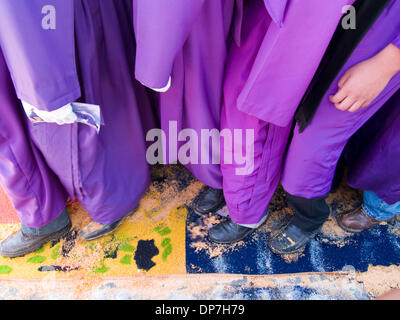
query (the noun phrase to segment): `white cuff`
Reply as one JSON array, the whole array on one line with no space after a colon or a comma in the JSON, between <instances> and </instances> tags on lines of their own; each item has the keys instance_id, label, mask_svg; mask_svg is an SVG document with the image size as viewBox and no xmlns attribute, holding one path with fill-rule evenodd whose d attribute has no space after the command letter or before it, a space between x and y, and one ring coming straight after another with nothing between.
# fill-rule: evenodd
<instances>
[{"instance_id":1,"label":"white cuff","mask_svg":"<svg viewBox=\"0 0 400 320\"><path fill-rule=\"evenodd\" d=\"M167 91L168 91L171 86L172 82L171 76L170 75L168 82L166 86L162 88L149 88L157 92L163 93Z\"/></svg>"}]
</instances>

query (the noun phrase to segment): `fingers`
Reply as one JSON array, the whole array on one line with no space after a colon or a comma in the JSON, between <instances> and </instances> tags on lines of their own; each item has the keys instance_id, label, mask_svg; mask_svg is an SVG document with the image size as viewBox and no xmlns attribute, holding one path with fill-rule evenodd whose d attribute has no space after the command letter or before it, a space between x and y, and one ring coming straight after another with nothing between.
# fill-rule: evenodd
<instances>
[{"instance_id":1,"label":"fingers","mask_svg":"<svg viewBox=\"0 0 400 320\"><path fill-rule=\"evenodd\" d=\"M345 90L344 89L340 89L335 95L329 97L330 101L335 105L341 103L347 96L347 94Z\"/></svg>"},{"instance_id":2,"label":"fingers","mask_svg":"<svg viewBox=\"0 0 400 320\"><path fill-rule=\"evenodd\" d=\"M364 103L363 101L357 101L347 110L350 112L354 112L358 110L363 107Z\"/></svg>"},{"instance_id":3,"label":"fingers","mask_svg":"<svg viewBox=\"0 0 400 320\"><path fill-rule=\"evenodd\" d=\"M342 102L335 104L335 107L340 110L342 111L346 111L350 109L356 101L357 100L350 96L347 96Z\"/></svg>"}]
</instances>

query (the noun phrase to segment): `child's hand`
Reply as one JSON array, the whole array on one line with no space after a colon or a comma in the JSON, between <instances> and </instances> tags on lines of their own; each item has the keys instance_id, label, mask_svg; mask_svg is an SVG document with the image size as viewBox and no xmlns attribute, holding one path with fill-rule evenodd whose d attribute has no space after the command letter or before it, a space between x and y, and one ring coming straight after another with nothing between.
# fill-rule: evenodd
<instances>
[{"instance_id":1,"label":"child's hand","mask_svg":"<svg viewBox=\"0 0 400 320\"><path fill-rule=\"evenodd\" d=\"M400 70L400 49L391 44L378 54L372 58L364 61L356 65L347 71L338 83L339 90L334 96L330 96L330 101L334 104L337 109L344 111L354 112L361 108L367 107L372 101L376 99L385 88L394 75Z\"/></svg>"}]
</instances>

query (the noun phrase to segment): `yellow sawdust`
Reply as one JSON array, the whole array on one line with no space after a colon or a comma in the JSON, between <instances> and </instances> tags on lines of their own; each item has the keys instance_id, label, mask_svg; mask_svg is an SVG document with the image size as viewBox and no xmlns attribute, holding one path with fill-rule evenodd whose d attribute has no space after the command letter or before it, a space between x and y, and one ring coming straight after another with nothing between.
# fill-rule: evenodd
<instances>
[{"instance_id":1,"label":"yellow sawdust","mask_svg":"<svg viewBox=\"0 0 400 320\"><path fill-rule=\"evenodd\" d=\"M186 272L185 263L185 234L187 211L186 207L179 205L174 205L167 214L163 211L144 212L140 207L134 216L140 216L140 219L127 220L113 235L89 242L84 241L78 238L71 242L63 240L53 246L49 243L44 246L44 250L21 257L12 259L0 257L0 266L8 266L13 270L7 274L0 274L0 279L26 278L31 279L41 278L47 281L49 277L62 278L80 277L88 279L92 282L97 278L115 276L132 276L144 271L139 271L133 258L135 253L121 250L124 245L129 245L131 249L136 249L139 240L153 240L160 253L151 259L156 264L146 274L181 274ZM73 225L73 230L79 230L92 220L79 204L75 203L68 208ZM0 234L3 239L19 229L19 223L9 225L0 225ZM67 272L53 271L41 272L37 269L44 266L58 266L72 271ZM165 249L161 245L165 238L169 238L172 249L171 253L163 259L162 255ZM154 229L159 226L170 229L170 233L166 235L161 235ZM115 258L105 258L105 252L113 253L119 247ZM69 253L65 256L61 255L63 246L70 249ZM31 262L33 257L40 257L37 263ZM131 264L121 264L121 259L125 257L125 262ZM150 195L146 195L142 201L147 204L146 199ZM59 256L55 255L56 250ZM44 259L41 263L40 259Z\"/></svg>"}]
</instances>

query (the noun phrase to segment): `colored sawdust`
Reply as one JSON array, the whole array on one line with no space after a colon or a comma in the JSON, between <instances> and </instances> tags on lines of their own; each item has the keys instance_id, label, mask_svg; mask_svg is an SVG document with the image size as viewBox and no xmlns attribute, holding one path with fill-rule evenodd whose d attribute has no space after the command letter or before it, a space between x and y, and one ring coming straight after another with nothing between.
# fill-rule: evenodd
<instances>
[{"instance_id":1,"label":"colored sawdust","mask_svg":"<svg viewBox=\"0 0 400 320\"><path fill-rule=\"evenodd\" d=\"M24 257L9 259L0 257L0 277L5 278L37 278L46 279L50 281L54 278L62 279L67 278L80 278L85 279L81 288L87 288L90 284L95 285L101 277L124 276L131 276L143 272L150 274L182 274L186 272L185 243L185 237L186 219L188 211L186 206L197 194L203 185L188 176L187 172L176 174L176 171L182 171L182 167L176 168L165 167L164 171L159 169L157 174L162 176L162 181L156 178L152 185L144 196L137 210L132 217L126 219L115 233L90 242L85 241L79 237L79 231L90 225L95 225L86 211L76 202L71 203L67 208L72 222L72 230L62 239L47 244L41 249ZM9 225L0 225L0 237L3 239L20 229L19 223ZM139 245L139 244L153 242L153 247ZM178 181L185 178L189 183Z\"/></svg>"},{"instance_id":2,"label":"colored sawdust","mask_svg":"<svg viewBox=\"0 0 400 320\"><path fill-rule=\"evenodd\" d=\"M81 295L100 284L105 278L126 277L133 284L148 291L149 296L158 297L165 295L166 290L158 292L154 288L154 283L145 275L185 274L180 283L174 283L176 290L190 284L197 285L190 275L186 275L185 239L186 220L188 212L187 208L204 185L191 177L178 166L168 166L164 171L157 167L153 175L154 182L142 200L135 214L127 220L115 234L92 242L82 241L76 233L91 222L90 217L78 203L72 203L68 208L74 229L61 241L48 244L36 252L22 258L10 259L0 258L0 279L31 278L43 278L43 288L48 289L60 280L67 279L77 280L76 294ZM252 241L252 238L233 245L219 245L211 243L207 240L208 229L219 222L221 217L210 215L200 218L199 222L191 223L187 226L188 236L192 241L190 245L198 252L205 251L210 259L217 258L225 253L235 250L245 250L246 241ZM364 285L371 296L377 296L394 288L400 288L400 268L396 266L389 267L370 267L367 273L356 273L356 280ZM300 277L299 284L304 288L316 286L332 285L332 281L322 277L314 281L311 276L288 275L260 278L242 285L242 289L267 286L284 288ZM271 237L294 213L286 204L282 190L278 190L270 206L269 217L259 231ZM340 190L329 197L328 202L334 209L335 214L348 212L357 207L360 198L358 192L342 186ZM340 228L333 217L321 229L321 240L343 246L349 235ZM0 225L0 238L3 239L20 229L19 224ZM198 285L199 294L206 290L213 290L215 281L224 281L219 274L218 279L210 277L214 282L204 282ZM143 255L135 259L141 241L155 244L144 248ZM283 257L287 263L295 263L304 253ZM191 265L200 273L202 268ZM223 284L224 289L229 284L227 279ZM344 277L345 286L351 281ZM137 264L138 260L144 263L140 268ZM227 213L226 208L221 211L222 215ZM176 279L171 276L163 276L163 278ZM393 228L394 235L400 230ZM57 270L44 272L39 269L44 270Z\"/></svg>"},{"instance_id":3,"label":"colored sawdust","mask_svg":"<svg viewBox=\"0 0 400 320\"><path fill-rule=\"evenodd\" d=\"M388 231L396 237L400 237L400 215L397 215L387 223L388 227Z\"/></svg>"},{"instance_id":4,"label":"colored sawdust","mask_svg":"<svg viewBox=\"0 0 400 320\"><path fill-rule=\"evenodd\" d=\"M175 166L169 166L162 168L156 168L152 171L154 180L143 199L140 201L139 212L132 216L126 221L134 222L140 220L144 215L151 218L154 222L158 222L164 219L169 213L173 209L178 206L185 206L190 204L204 185L201 182L194 180L192 176L182 167L177 165ZM188 183L183 183L184 180Z\"/></svg>"},{"instance_id":5,"label":"colored sawdust","mask_svg":"<svg viewBox=\"0 0 400 320\"><path fill-rule=\"evenodd\" d=\"M400 289L400 266L393 265L388 267L380 266L374 266L370 265L367 272L361 273L356 273L355 277L357 281L362 283L369 294L373 297L377 297L393 289Z\"/></svg>"}]
</instances>

